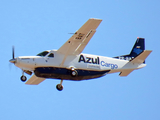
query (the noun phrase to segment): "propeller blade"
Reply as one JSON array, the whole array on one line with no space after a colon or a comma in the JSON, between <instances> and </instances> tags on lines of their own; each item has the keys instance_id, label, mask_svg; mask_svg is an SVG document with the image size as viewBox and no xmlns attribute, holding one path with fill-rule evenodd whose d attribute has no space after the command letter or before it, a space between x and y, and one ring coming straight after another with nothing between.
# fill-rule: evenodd
<instances>
[{"instance_id":1,"label":"propeller blade","mask_svg":"<svg viewBox=\"0 0 160 120\"><path fill-rule=\"evenodd\" d=\"M14 59L15 58L14 53L14 46L12 46L12 59Z\"/></svg>"},{"instance_id":2,"label":"propeller blade","mask_svg":"<svg viewBox=\"0 0 160 120\"><path fill-rule=\"evenodd\" d=\"M12 59L8 61L15 64L16 62L15 56L14 53L14 46L12 46Z\"/></svg>"}]
</instances>

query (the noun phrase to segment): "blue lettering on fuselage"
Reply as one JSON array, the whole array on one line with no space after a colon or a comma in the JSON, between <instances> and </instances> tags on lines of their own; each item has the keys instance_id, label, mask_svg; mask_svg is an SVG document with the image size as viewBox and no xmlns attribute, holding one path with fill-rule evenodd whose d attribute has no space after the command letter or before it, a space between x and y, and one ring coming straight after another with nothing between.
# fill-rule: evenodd
<instances>
[{"instance_id":1,"label":"blue lettering on fuselage","mask_svg":"<svg viewBox=\"0 0 160 120\"><path fill-rule=\"evenodd\" d=\"M86 63L93 64L100 65L104 67L107 67L113 69L117 69L118 67L118 65L116 64L108 63L104 61L101 61L100 63L100 58L99 57L95 58L91 57L87 57L82 55L80 55L78 62L81 63L81 62Z\"/></svg>"},{"instance_id":2,"label":"blue lettering on fuselage","mask_svg":"<svg viewBox=\"0 0 160 120\"><path fill-rule=\"evenodd\" d=\"M116 64L107 63L103 61L101 61L101 66L106 67L111 67L111 69L117 69L118 67L118 65Z\"/></svg>"}]
</instances>

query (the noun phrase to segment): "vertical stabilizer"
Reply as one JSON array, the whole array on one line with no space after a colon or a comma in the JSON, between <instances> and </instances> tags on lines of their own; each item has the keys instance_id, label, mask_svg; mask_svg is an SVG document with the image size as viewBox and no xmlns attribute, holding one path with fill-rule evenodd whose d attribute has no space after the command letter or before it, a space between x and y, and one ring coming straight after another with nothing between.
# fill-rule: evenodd
<instances>
[{"instance_id":1,"label":"vertical stabilizer","mask_svg":"<svg viewBox=\"0 0 160 120\"><path fill-rule=\"evenodd\" d=\"M131 51L129 55L131 57L136 57L137 56L145 50L145 39L143 38L137 38L136 42L135 42L134 46Z\"/></svg>"},{"instance_id":2,"label":"vertical stabilizer","mask_svg":"<svg viewBox=\"0 0 160 120\"><path fill-rule=\"evenodd\" d=\"M131 54L125 55L114 57L115 58L127 60L131 60L136 57L140 54L145 50L145 39L144 38L140 38L138 37L130 53Z\"/></svg>"}]
</instances>

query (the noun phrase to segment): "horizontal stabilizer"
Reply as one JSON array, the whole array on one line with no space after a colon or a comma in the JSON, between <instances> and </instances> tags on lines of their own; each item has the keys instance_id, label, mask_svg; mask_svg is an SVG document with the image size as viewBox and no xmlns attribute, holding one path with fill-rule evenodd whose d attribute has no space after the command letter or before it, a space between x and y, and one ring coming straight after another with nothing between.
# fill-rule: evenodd
<instances>
[{"instance_id":1,"label":"horizontal stabilizer","mask_svg":"<svg viewBox=\"0 0 160 120\"><path fill-rule=\"evenodd\" d=\"M144 51L132 60L129 62L134 63L142 64L148 56L152 51L153 50L144 50Z\"/></svg>"},{"instance_id":2,"label":"horizontal stabilizer","mask_svg":"<svg viewBox=\"0 0 160 120\"><path fill-rule=\"evenodd\" d=\"M118 75L121 76L127 76L134 70L124 70Z\"/></svg>"},{"instance_id":3,"label":"horizontal stabilizer","mask_svg":"<svg viewBox=\"0 0 160 120\"><path fill-rule=\"evenodd\" d=\"M33 85L37 85L43 81L45 80L45 78L41 78L34 75L24 84Z\"/></svg>"}]
</instances>

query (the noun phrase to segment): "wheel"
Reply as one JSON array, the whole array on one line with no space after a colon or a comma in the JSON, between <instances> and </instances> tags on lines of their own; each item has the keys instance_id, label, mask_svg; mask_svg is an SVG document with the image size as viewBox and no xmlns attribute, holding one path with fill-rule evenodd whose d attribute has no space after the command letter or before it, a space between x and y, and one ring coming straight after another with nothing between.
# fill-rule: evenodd
<instances>
[{"instance_id":1,"label":"wheel","mask_svg":"<svg viewBox=\"0 0 160 120\"><path fill-rule=\"evenodd\" d=\"M22 75L20 79L21 79L22 82L25 82L27 79L27 77L23 75Z\"/></svg>"},{"instance_id":2,"label":"wheel","mask_svg":"<svg viewBox=\"0 0 160 120\"><path fill-rule=\"evenodd\" d=\"M75 77L76 75L77 77L78 73L76 70L72 70L74 71L71 71L71 76Z\"/></svg>"},{"instance_id":3,"label":"wheel","mask_svg":"<svg viewBox=\"0 0 160 120\"><path fill-rule=\"evenodd\" d=\"M58 91L62 91L63 90L63 86L61 84L57 84L56 87Z\"/></svg>"}]
</instances>

